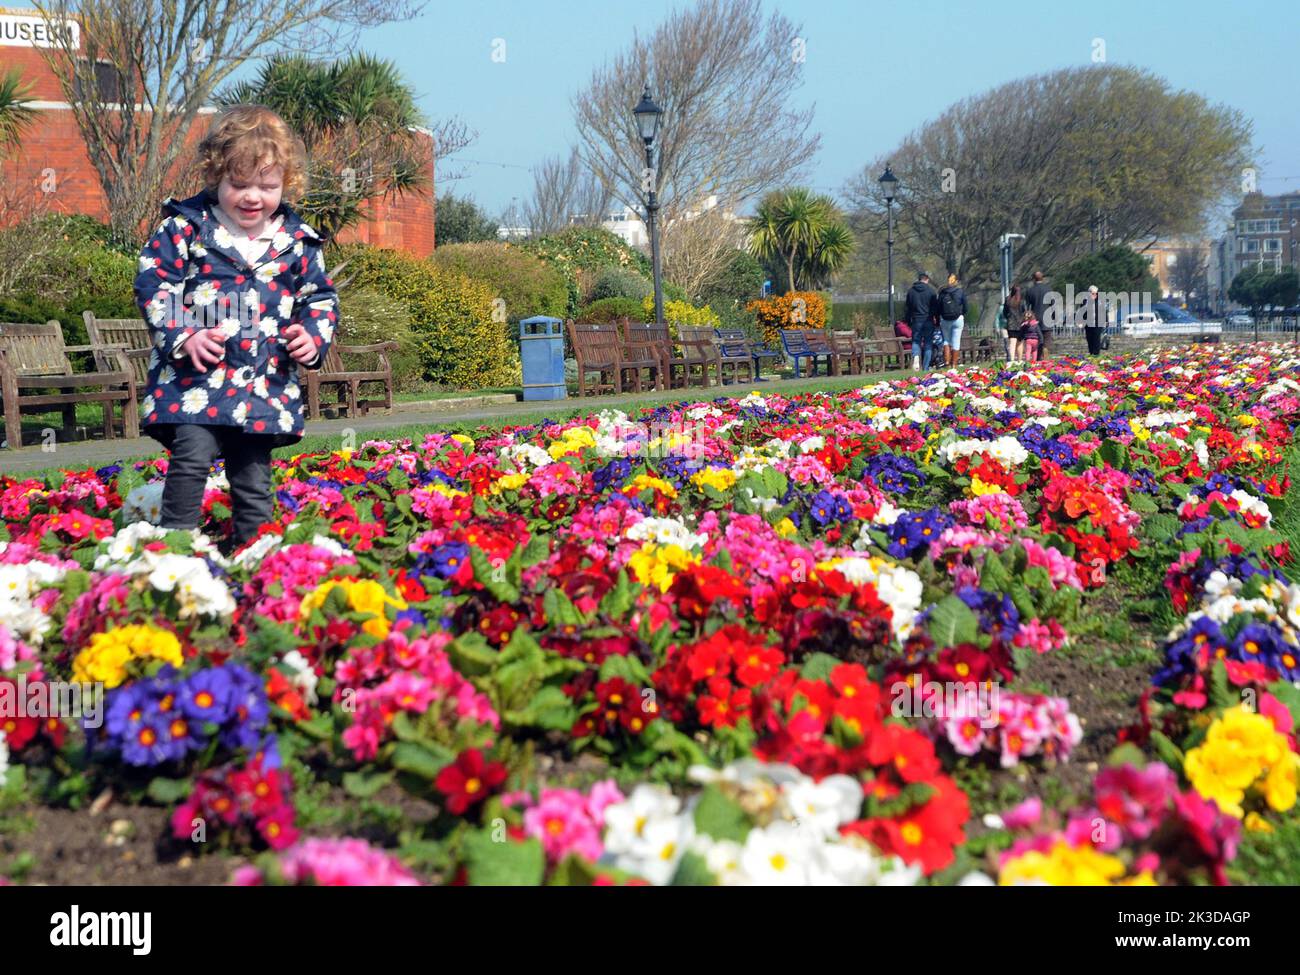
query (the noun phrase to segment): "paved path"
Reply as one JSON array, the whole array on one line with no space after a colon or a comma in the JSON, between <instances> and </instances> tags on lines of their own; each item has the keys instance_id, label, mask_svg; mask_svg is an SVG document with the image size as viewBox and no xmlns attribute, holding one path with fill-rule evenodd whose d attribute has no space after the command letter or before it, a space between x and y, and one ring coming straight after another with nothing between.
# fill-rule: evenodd
<instances>
[{"instance_id":1,"label":"paved path","mask_svg":"<svg viewBox=\"0 0 1300 975\"><path fill-rule=\"evenodd\" d=\"M765 380L758 383L665 392L614 395L547 401L502 403L499 396L460 401L449 407L446 401L432 401L426 404L406 403L390 414L378 410L357 418L326 419L307 423L306 438L337 435L341 444L347 430L355 431L357 444L379 432L412 427L436 428L444 424L528 422L548 417L560 418L578 412L593 412L613 408L629 410L636 407L683 401L708 401L720 396L742 396L753 390L761 392L817 389L843 390L906 374L894 372L834 378ZM31 444L18 451L0 448L0 474L20 474L59 468L79 470L163 455L164 451L152 438L142 437L133 439L87 440L51 445L53 449Z\"/></svg>"}]
</instances>

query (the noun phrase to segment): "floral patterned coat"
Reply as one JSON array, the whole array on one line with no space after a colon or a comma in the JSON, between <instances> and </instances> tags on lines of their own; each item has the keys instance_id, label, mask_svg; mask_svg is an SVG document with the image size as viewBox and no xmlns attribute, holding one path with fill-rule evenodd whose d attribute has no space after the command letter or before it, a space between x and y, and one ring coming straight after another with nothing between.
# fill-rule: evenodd
<instances>
[{"instance_id":1,"label":"floral patterned coat","mask_svg":"<svg viewBox=\"0 0 1300 975\"><path fill-rule=\"evenodd\" d=\"M193 423L242 429L245 433L272 436L275 447L299 442L304 432L303 393L298 374L299 364L289 355L281 337L284 330L299 322L320 350L312 368L324 363L338 319L338 298L325 267L320 236L283 202L273 215L283 214L283 223L267 251L251 265L240 254L231 235L214 214L216 194L206 190L185 200L166 199L163 204L164 220L142 250L134 286L137 304L149 327L153 344L147 386L142 390L141 413L143 430L169 448L177 424ZM203 373L195 368L188 356L176 357L178 343L206 325L221 328L227 338L223 360Z\"/></svg>"}]
</instances>

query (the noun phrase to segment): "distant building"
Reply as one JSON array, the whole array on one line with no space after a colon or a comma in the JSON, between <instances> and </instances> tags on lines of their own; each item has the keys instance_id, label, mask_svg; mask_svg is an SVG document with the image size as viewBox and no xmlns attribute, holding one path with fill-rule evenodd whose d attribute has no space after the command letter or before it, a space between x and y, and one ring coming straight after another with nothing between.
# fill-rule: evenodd
<instances>
[{"instance_id":1,"label":"distant building","mask_svg":"<svg viewBox=\"0 0 1300 975\"><path fill-rule=\"evenodd\" d=\"M1208 274L1211 305L1218 311L1225 311L1235 307L1227 296L1233 280L1242 270L1252 266L1280 271L1284 266L1300 267L1300 252L1297 241L1300 224L1300 191L1270 197L1260 193L1247 194L1232 212L1232 220L1223 235L1211 243Z\"/></svg>"},{"instance_id":2,"label":"distant building","mask_svg":"<svg viewBox=\"0 0 1300 975\"><path fill-rule=\"evenodd\" d=\"M1185 238L1162 238L1140 252L1151 266L1151 272L1159 282L1162 297L1166 295L1185 302L1206 299L1204 294L1189 296L1179 284L1176 269L1179 258L1187 259L1189 252L1197 252L1199 261L1206 261L1211 250L1211 242L1203 239Z\"/></svg>"},{"instance_id":3,"label":"distant building","mask_svg":"<svg viewBox=\"0 0 1300 975\"><path fill-rule=\"evenodd\" d=\"M629 246L644 249L649 247L648 231L644 220L637 210L625 206L608 214L601 226L622 238ZM682 215L684 220L691 220L718 207L721 203L715 193L705 198L699 206L685 210ZM722 212L727 221L738 221L744 219L732 211L727 210Z\"/></svg>"},{"instance_id":4,"label":"distant building","mask_svg":"<svg viewBox=\"0 0 1300 975\"><path fill-rule=\"evenodd\" d=\"M0 165L0 172L10 186L31 186L34 196L46 192L50 211L68 214L84 214L105 221L109 214L100 179L89 157L70 104L65 100L59 78L52 72L37 48L54 46L53 36L66 31L83 56L93 40L82 22L72 19L59 26L48 21L36 10L0 8L0 66L19 71L19 88L28 87L26 104L38 112L37 120L23 132L20 144ZM337 235L340 243L359 241L427 257L434 248L435 201L432 191L427 195L408 194L396 199L382 198L366 202L370 219ZM191 127L182 137L184 147L171 174L176 184L192 159L192 152L212 124L218 107L200 107ZM113 111L121 111L116 91L107 88L117 77L108 69L95 79L101 95ZM433 186L434 166L432 133L425 129L412 127L428 150L428 178ZM141 230L152 233L157 214ZM143 106L134 105L137 115L147 111ZM172 187L164 187L163 193L174 192Z\"/></svg>"},{"instance_id":5,"label":"distant building","mask_svg":"<svg viewBox=\"0 0 1300 975\"><path fill-rule=\"evenodd\" d=\"M499 225L496 231L498 239L506 241L527 239L531 234L531 228L526 226L515 226Z\"/></svg>"}]
</instances>

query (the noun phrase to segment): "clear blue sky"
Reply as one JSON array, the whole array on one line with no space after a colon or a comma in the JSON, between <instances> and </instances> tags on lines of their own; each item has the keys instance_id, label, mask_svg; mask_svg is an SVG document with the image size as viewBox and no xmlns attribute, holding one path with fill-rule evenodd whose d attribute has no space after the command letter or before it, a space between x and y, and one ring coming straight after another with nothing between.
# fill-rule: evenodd
<instances>
[{"instance_id":1,"label":"clear blue sky","mask_svg":"<svg viewBox=\"0 0 1300 975\"><path fill-rule=\"evenodd\" d=\"M953 102L1015 78L1091 61L1094 37L1105 40L1107 61L1145 66L1173 84L1242 110L1254 123L1262 190L1271 193L1300 189L1300 116L1296 103L1300 80L1293 18L1282 8L1207 0L1098 0L1070 11L1054 2L932 2L922 6L866 0L767 1L799 25L807 44L806 79L799 96L816 107L814 124L824 137L810 181L823 190L839 192L848 176ZM471 196L496 216L531 193L530 167L547 155L566 152L574 137L571 97L586 84L594 67L629 43L635 30L650 32L676 4L665 0L482 0L455 4L433 0L416 21L364 31L360 45L371 53L394 60L417 92L421 109L432 118L455 113L480 134L453 167L467 177L439 184L439 191ZM491 60L495 38L505 40L505 62Z\"/></svg>"}]
</instances>

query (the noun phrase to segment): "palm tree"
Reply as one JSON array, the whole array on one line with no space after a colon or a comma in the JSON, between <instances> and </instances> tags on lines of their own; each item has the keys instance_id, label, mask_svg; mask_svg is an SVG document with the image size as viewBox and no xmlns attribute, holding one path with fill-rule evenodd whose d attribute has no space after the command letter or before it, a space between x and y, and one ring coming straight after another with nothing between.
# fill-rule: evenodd
<instances>
[{"instance_id":1,"label":"palm tree","mask_svg":"<svg viewBox=\"0 0 1300 975\"><path fill-rule=\"evenodd\" d=\"M310 223L328 237L367 220L366 201L430 191L429 154L412 130L426 123L415 105L414 95L392 63L360 52L342 61L326 64L298 55L276 57L265 65L256 81L237 84L216 96L217 105L262 104L276 111L303 139L309 159L308 194L296 207Z\"/></svg>"},{"instance_id":2,"label":"palm tree","mask_svg":"<svg viewBox=\"0 0 1300 975\"><path fill-rule=\"evenodd\" d=\"M0 158L4 157L9 150L18 146L25 130L35 122L38 114L37 110L28 104L31 86L22 84L22 74L16 69L5 74L0 80Z\"/></svg>"},{"instance_id":3,"label":"palm tree","mask_svg":"<svg viewBox=\"0 0 1300 975\"><path fill-rule=\"evenodd\" d=\"M802 271L808 281L824 282L841 266L853 251L854 238L843 216L830 197L815 194L807 188L795 187L767 194L760 202L755 216L750 221L749 253L763 261L784 263L790 290L798 290L798 276Z\"/></svg>"}]
</instances>

